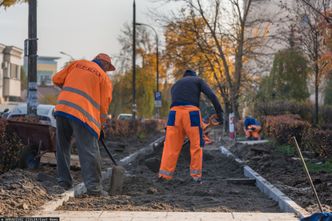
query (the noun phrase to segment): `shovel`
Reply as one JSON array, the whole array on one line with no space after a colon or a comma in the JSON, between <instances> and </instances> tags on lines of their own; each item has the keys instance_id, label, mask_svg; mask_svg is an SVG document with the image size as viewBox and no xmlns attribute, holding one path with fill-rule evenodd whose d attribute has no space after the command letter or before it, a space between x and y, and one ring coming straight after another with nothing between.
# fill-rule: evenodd
<instances>
[{"instance_id":1,"label":"shovel","mask_svg":"<svg viewBox=\"0 0 332 221\"><path fill-rule=\"evenodd\" d=\"M122 192L124 177L125 170L124 167L118 165L110 152L105 144L103 139L100 139L100 141L105 150L110 158L114 165L112 169L112 173L110 185L110 189L109 191L110 195L112 195L121 194Z\"/></svg>"}]
</instances>

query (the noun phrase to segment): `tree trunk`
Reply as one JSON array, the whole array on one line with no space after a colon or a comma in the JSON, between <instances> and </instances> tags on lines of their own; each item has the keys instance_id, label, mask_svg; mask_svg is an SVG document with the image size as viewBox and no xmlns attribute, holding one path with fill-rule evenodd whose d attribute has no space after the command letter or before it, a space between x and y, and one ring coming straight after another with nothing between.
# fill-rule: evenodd
<instances>
[{"instance_id":1,"label":"tree trunk","mask_svg":"<svg viewBox=\"0 0 332 221\"><path fill-rule=\"evenodd\" d=\"M315 36L314 50L315 56L315 108L314 121L314 125L317 125L319 122L319 70L320 72L318 64L319 56L319 44L318 33L316 33Z\"/></svg>"},{"instance_id":2,"label":"tree trunk","mask_svg":"<svg viewBox=\"0 0 332 221\"><path fill-rule=\"evenodd\" d=\"M318 80L319 68L317 63L315 66L315 108L314 125L317 125L319 122L319 84Z\"/></svg>"}]
</instances>

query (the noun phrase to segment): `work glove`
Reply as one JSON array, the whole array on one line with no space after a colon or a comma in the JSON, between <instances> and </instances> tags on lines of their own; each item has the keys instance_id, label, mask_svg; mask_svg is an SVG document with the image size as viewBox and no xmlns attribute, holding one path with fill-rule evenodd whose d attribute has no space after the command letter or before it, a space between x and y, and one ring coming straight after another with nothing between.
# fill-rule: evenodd
<instances>
[{"instance_id":1,"label":"work glove","mask_svg":"<svg viewBox=\"0 0 332 221\"><path fill-rule=\"evenodd\" d=\"M216 119L219 124L223 124L223 118L222 114L218 114L218 117Z\"/></svg>"}]
</instances>

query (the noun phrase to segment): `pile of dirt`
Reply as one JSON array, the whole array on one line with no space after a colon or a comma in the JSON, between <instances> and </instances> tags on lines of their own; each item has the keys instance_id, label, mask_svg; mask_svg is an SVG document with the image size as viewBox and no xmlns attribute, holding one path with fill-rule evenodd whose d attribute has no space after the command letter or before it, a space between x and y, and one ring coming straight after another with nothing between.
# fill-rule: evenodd
<instances>
[{"instance_id":1,"label":"pile of dirt","mask_svg":"<svg viewBox=\"0 0 332 221\"><path fill-rule=\"evenodd\" d=\"M160 160L162 151L161 147L152 154L147 156L143 156L126 168L130 175L125 179L123 192L122 195L101 197L90 197L86 195L76 198L72 198L61 206L58 210L110 210L133 211L198 211L213 212L248 211L275 212L279 211L277 204L265 196L253 185L234 184L227 182L227 178L243 178L243 170L236 162L222 156L218 150L214 148L204 150L203 180L203 184L198 184L193 182L189 174L189 147L183 150L178 162L174 180L166 182L157 180L157 174L148 168L146 162L157 162L153 158ZM109 187L109 180L104 183L105 190Z\"/></svg>"},{"instance_id":2,"label":"pile of dirt","mask_svg":"<svg viewBox=\"0 0 332 221\"><path fill-rule=\"evenodd\" d=\"M32 177L34 176L30 172L21 170L13 170L1 175L0 176L0 215L4 216L20 216L32 214L34 212L47 201L52 200L52 196L49 195L44 187L34 179Z\"/></svg>"},{"instance_id":3,"label":"pile of dirt","mask_svg":"<svg viewBox=\"0 0 332 221\"><path fill-rule=\"evenodd\" d=\"M276 145L271 143L264 143L266 144L248 145L238 144L231 149L234 154L244 161L265 178L277 187L294 201L311 213L315 212L319 212L319 210L307 179L300 159L296 156L287 156L278 150ZM311 172L311 175L321 201L324 205L325 211L332 211L332 174L321 172Z\"/></svg>"},{"instance_id":4,"label":"pile of dirt","mask_svg":"<svg viewBox=\"0 0 332 221\"><path fill-rule=\"evenodd\" d=\"M2 174L9 170L14 168L18 166L19 164L21 153L23 149L23 145L20 139L14 134L7 134L6 131L7 121L4 119L0 118L0 174Z\"/></svg>"}]
</instances>

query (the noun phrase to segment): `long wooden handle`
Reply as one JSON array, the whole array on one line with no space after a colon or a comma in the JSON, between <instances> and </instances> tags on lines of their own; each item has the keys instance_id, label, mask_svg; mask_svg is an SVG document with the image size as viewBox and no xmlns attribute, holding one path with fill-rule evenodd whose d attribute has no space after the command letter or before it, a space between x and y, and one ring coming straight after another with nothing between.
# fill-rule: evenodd
<instances>
[{"instance_id":1,"label":"long wooden handle","mask_svg":"<svg viewBox=\"0 0 332 221\"><path fill-rule=\"evenodd\" d=\"M297 151L300 157L304 167L304 169L306 173L308 179L311 186L311 188L314 194L320 210L322 212L324 212L320 201L317 193L315 188L311 177L308 169L305 162L303 157L299 146L297 140L295 136L293 136L293 138L295 142Z\"/></svg>"}]
</instances>

